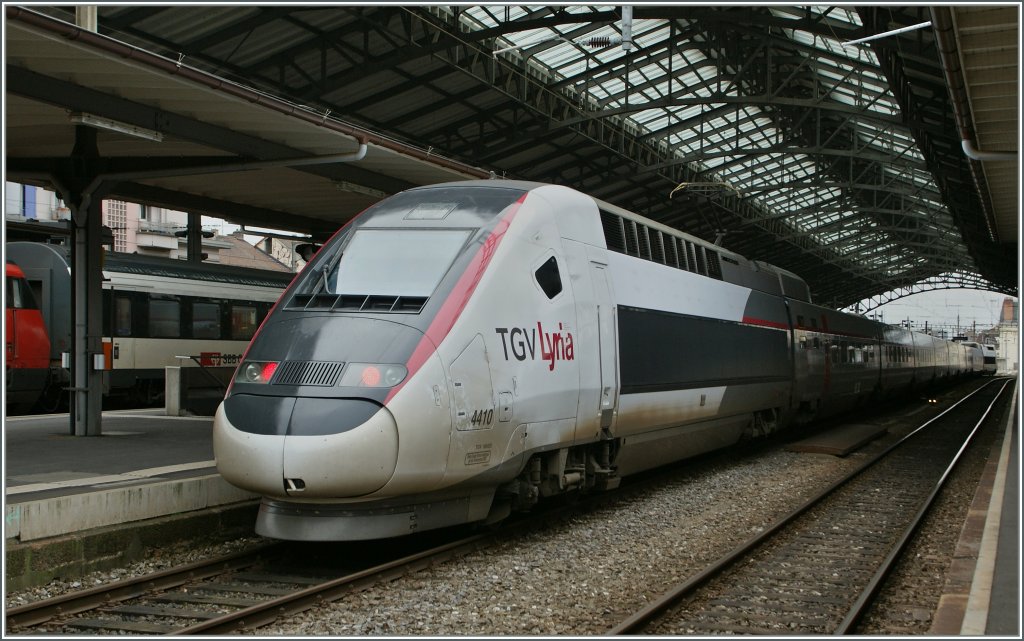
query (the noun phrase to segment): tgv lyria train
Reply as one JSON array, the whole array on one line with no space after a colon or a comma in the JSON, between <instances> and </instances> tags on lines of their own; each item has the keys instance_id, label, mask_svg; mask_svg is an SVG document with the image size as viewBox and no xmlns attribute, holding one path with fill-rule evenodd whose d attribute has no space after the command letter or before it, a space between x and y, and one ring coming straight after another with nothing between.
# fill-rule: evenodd
<instances>
[{"instance_id":1,"label":"tgv lyria train","mask_svg":"<svg viewBox=\"0 0 1024 641\"><path fill-rule=\"evenodd\" d=\"M806 284L794 274L733 253L565 187L509 181L470 181L413 189L385 199L361 214L332 238L289 287L254 338L214 421L214 446L218 469L229 482L264 496L255 530L268 537L301 540L341 540L386 537L466 522L493 521L553 494L615 487L623 476L856 406L862 402L981 368L980 351L812 305Z\"/></svg>"}]
</instances>

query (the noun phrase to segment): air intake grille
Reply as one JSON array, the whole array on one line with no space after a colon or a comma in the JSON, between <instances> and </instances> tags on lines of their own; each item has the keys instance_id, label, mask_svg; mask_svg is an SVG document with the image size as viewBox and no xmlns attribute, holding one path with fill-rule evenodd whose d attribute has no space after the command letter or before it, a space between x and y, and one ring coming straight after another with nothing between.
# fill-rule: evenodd
<instances>
[{"instance_id":1,"label":"air intake grille","mask_svg":"<svg viewBox=\"0 0 1024 641\"><path fill-rule=\"evenodd\" d=\"M274 379L273 384L324 386L334 386L345 363L339 362L309 361L285 361L281 366Z\"/></svg>"}]
</instances>

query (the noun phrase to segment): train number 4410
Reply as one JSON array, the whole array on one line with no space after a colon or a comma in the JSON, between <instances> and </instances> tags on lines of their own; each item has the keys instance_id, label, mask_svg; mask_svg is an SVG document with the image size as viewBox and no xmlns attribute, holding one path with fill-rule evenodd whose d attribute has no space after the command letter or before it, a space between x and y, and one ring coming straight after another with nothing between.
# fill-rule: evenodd
<instances>
[{"instance_id":1,"label":"train number 4410","mask_svg":"<svg viewBox=\"0 0 1024 641\"><path fill-rule=\"evenodd\" d=\"M470 419L470 424L475 426L478 425L487 425L493 423L494 408L483 410L474 410Z\"/></svg>"}]
</instances>

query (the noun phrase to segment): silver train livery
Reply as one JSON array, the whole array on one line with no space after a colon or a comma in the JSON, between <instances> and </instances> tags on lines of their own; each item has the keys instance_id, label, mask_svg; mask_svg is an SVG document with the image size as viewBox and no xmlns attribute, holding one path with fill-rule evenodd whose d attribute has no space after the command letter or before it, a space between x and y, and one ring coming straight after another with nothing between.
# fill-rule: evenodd
<instances>
[{"instance_id":1,"label":"silver train livery","mask_svg":"<svg viewBox=\"0 0 1024 641\"><path fill-rule=\"evenodd\" d=\"M213 421L216 467L228 482L263 496L255 531L267 537L295 540L348 540L390 537L461 523L491 522L559 493L613 488L625 476L932 383L982 369L981 350L812 305L806 284L795 274L742 256L562 186L495 180L452 183L413 189L380 201L339 231L295 279L255 336Z\"/></svg>"}]
</instances>

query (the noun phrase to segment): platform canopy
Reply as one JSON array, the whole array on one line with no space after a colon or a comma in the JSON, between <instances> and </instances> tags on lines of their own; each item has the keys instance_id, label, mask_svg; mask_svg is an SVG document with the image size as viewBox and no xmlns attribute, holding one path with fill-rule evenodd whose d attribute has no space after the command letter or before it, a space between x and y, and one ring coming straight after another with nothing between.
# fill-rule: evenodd
<instances>
[{"instance_id":1,"label":"platform canopy","mask_svg":"<svg viewBox=\"0 0 1024 641\"><path fill-rule=\"evenodd\" d=\"M392 158L413 159L420 173L389 167L373 144L368 161L316 168L259 170L290 189L255 203L245 193L262 177L244 174L125 180L124 197L195 209L241 222L298 221L297 229L336 225L385 192L437 179L494 175L565 184L738 252L792 270L807 280L816 302L839 307L927 282L1017 294L1019 191L1017 148L1018 115L1015 108L994 118L1006 133L982 136L987 110L976 106L989 97L1016 105L1019 14L1017 6L943 8L940 16L927 6L789 6L603 5L317 6L232 6L99 6L99 34L251 92L244 100L224 100L222 87L206 86L202 93L223 106L214 112L191 91L150 81L174 74L166 69L100 83L104 59L46 61L28 47L7 52L9 129L42 101L66 122L58 96L29 95L39 79L60 81L54 90L128 100L154 110L153 129L166 131L165 146L194 138L180 153L195 163L202 154L257 159L330 154L354 149L353 137L373 131ZM301 132L260 121L255 94L359 131L306 122ZM22 12L8 10L7 38L30 26L36 34L60 31ZM198 150L191 128L212 125L225 136ZM975 148L999 153L995 160L970 160L962 148L968 138ZM90 38L61 34L88 53L102 48ZM42 14L69 20L69 10L38 8ZM971 54L989 54L987 62L956 64ZM34 156L21 144L8 148L8 156ZM8 169L32 170L31 162L9 162ZM108 101L107 113L127 114ZM146 156L141 146L125 157Z\"/></svg>"}]
</instances>

